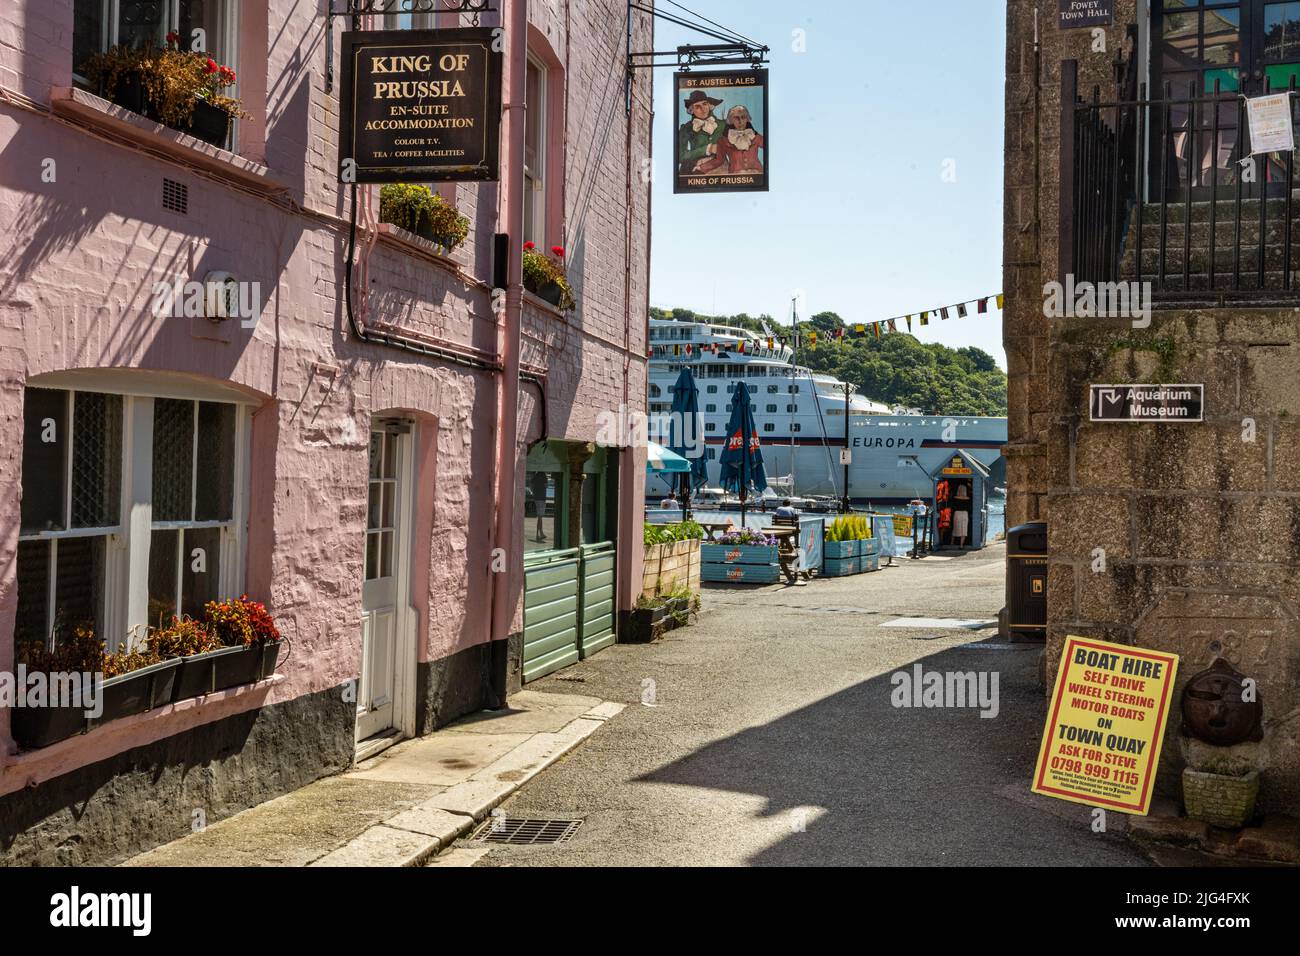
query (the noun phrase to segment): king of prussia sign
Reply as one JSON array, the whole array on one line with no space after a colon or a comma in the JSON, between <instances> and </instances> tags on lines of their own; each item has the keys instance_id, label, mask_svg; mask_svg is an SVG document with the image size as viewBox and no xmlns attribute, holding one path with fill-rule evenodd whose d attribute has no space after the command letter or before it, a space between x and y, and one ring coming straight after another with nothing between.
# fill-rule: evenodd
<instances>
[{"instance_id":1,"label":"king of prussia sign","mask_svg":"<svg viewBox=\"0 0 1300 956\"><path fill-rule=\"evenodd\" d=\"M501 106L502 53L495 51L492 28L428 30L358 31L343 33L341 124L339 172L341 182L497 181Z\"/></svg>"}]
</instances>

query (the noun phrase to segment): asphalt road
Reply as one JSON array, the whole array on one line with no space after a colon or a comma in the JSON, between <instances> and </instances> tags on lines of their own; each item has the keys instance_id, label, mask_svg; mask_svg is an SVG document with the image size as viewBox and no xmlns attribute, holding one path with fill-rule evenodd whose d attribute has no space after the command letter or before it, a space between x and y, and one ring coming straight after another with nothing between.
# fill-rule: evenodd
<instances>
[{"instance_id":1,"label":"asphalt road","mask_svg":"<svg viewBox=\"0 0 1300 956\"><path fill-rule=\"evenodd\" d=\"M510 817L577 817L584 821L570 841L554 846L494 846L476 865L1144 865L1147 859L1123 838L1123 815L1110 814L1105 833L1093 832L1091 809L1031 795L1028 789L1046 707L1038 681L1040 645L1000 643L995 631L881 627L898 617L995 618L1002 603L1004 548L946 561L909 562L856 578L819 580L802 587L708 588L700 621L650 646L616 646L529 687L535 690L588 694L630 705L578 750L527 784L501 808ZM916 663L926 671L974 672L998 679L998 714L985 719L976 708L902 708L891 705L892 674Z\"/></svg>"}]
</instances>

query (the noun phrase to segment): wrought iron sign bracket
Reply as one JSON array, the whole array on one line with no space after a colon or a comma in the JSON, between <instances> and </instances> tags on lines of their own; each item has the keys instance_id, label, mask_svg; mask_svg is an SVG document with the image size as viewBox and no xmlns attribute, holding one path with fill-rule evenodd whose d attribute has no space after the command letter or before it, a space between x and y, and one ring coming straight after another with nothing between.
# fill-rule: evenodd
<instances>
[{"instance_id":1,"label":"wrought iron sign bracket","mask_svg":"<svg viewBox=\"0 0 1300 956\"><path fill-rule=\"evenodd\" d=\"M327 0L325 45L326 55L325 92L332 92L334 83L333 40L333 24L336 17L346 16L351 18L351 29L356 30L360 28L360 17L373 14L431 14L442 13L473 14L476 27L478 14L498 12L494 0Z\"/></svg>"},{"instance_id":2,"label":"wrought iron sign bracket","mask_svg":"<svg viewBox=\"0 0 1300 956\"><path fill-rule=\"evenodd\" d=\"M747 65L760 70L767 62L768 46L759 44L712 21L695 14L704 24L693 22L659 8L645 5L637 0L628 0L627 12L625 100L627 113L631 112L633 79L636 70L669 67L686 73L694 66ZM679 46L675 50L638 52L633 49L633 14L635 10L722 42L712 44Z\"/></svg>"},{"instance_id":3,"label":"wrought iron sign bracket","mask_svg":"<svg viewBox=\"0 0 1300 956\"><path fill-rule=\"evenodd\" d=\"M688 72L695 66L734 65L748 65L755 69L759 69L768 62L766 55L768 48L752 46L746 43L735 44L683 45L672 51L632 52L629 56L629 70L671 67L681 72Z\"/></svg>"}]
</instances>

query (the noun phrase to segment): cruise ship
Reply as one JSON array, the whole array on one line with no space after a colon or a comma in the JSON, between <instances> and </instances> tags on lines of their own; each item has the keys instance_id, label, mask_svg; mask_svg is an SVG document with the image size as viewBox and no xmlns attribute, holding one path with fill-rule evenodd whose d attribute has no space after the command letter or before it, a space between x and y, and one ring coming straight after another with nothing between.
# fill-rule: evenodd
<instances>
[{"instance_id":1,"label":"cruise ship","mask_svg":"<svg viewBox=\"0 0 1300 956\"><path fill-rule=\"evenodd\" d=\"M695 376L711 486L718 484L718 459L731 413L731 395L738 381L746 382L762 447L766 474L798 496L844 496L841 449L850 448L849 496L854 504L901 504L931 495L929 475L959 447L990 468L994 485L1005 485L1001 447L1007 440L1007 418L924 414L915 409L891 408L858 393L857 387L797 364L794 350L775 337L723 324L651 319L650 324L650 363L648 408L652 438L658 422L671 411L673 386L683 368L689 366ZM666 479L648 478L647 496L667 495L669 487Z\"/></svg>"}]
</instances>

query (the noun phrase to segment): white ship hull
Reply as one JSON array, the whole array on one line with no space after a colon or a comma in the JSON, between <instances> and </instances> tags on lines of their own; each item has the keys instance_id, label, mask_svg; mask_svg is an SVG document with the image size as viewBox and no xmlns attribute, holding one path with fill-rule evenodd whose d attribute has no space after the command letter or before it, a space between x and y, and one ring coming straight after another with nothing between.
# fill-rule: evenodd
<instances>
[{"instance_id":1,"label":"white ship hull","mask_svg":"<svg viewBox=\"0 0 1300 956\"><path fill-rule=\"evenodd\" d=\"M711 325L652 320L649 403L651 436L655 437L656 417L670 413L673 386L683 367L690 367L695 377L701 426L707 448L709 484L719 485L719 456L731 413L731 397L736 383L743 380L749 389L754 419L768 476L792 476L795 496L844 496L844 475L840 452L847 446L851 453L848 495L855 504L901 504L931 495L931 474L959 448L991 468L993 485L1005 485L1001 448L1007 441L1007 419L996 417L895 414L832 377L797 366L789 349L746 330L719 328ZM652 477L647 480L647 496L654 497L669 492L667 479ZM844 433L846 404L850 415L847 441Z\"/></svg>"}]
</instances>

